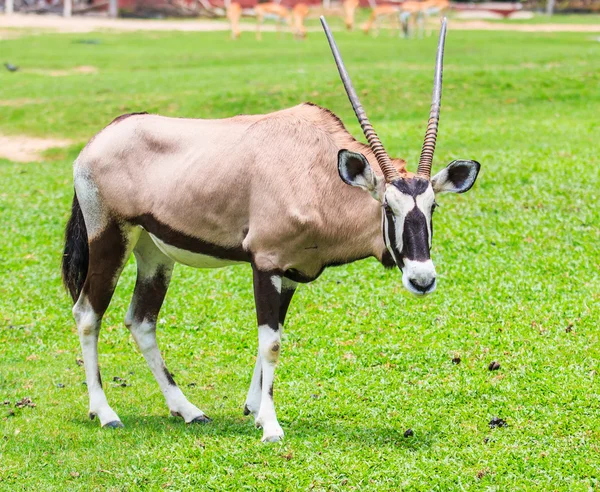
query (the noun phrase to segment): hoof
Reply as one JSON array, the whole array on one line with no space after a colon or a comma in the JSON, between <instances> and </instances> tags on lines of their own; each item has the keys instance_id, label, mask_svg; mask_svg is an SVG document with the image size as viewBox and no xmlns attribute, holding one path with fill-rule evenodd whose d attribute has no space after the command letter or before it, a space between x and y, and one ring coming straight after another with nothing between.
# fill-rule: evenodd
<instances>
[{"instance_id":1,"label":"hoof","mask_svg":"<svg viewBox=\"0 0 600 492\"><path fill-rule=\"evenodd\" d=\"M191 424L198 423L202 424L206 424L212 422L212 419L211 419L205 415L201 415L193 419L188 423Z\"/></svg>"},{"instance_id":2,"label":"hoof","mask_svg":"<svg viewBox=\"0 0 600 492\"><path fill-rule=\"evenodd\" d=\"M260 440L265 443L279 442L283 440L283 435L271 435L269 436L262 436L264 437Z\"/></svg>"},{"instance_id":3,"label":"hoof","mask_svg":"<svg viewBox=\"0 0 600 492\"><path fill-rule=\"evenodd\" d=\"M244 405L244 408L243 412L245 416L249 415L251 412L247 405Z\"/></svg>"},{"instance_id":4,"label":"hoof","mask_svg":"<svg viewBox=\"0 0 600 492\"><path fill-rule=\"evenodd\" d=\"M106 423L103 427L110 428L123 428L124 426L121 421L117 420Z\"/></svg>"},{"instance_id":5,"label":"hoof","mask_svg":"<svg viewBox=\"0 0 600 492\"><path fill-rule=\"evenodd\" d=\"M87 415L89 415L89 419L92 420L94 420L96 418L96 414L95 413L91 413L91 412Z\"/></svg>"}]
</instances>

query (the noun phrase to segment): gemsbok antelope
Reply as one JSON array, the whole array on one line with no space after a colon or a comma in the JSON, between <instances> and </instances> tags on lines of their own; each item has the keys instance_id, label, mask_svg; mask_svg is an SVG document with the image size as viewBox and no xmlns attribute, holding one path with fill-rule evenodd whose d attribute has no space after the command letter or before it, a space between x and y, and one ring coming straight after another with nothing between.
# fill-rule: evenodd
<instances>
[{"instance_id":1,"label":"gemsbok antelope","mask_svg":"<svg viewBox=\"0 0 600 492\"><path fill-rule=\"evenodd\" d=\"M404 287L416 295L428 294L436 289L436 273L430 255L435 194L443 192L465 193L475 182L480 166L476 161L457 160L430 178L440 111L443 54L446 24L442 24L437 52L431 110L417 172L409 172L403 159L390 159L362 108L326 22L321 19L342 80L369 145L356 141L336 116L328 110L309 103L263 115L244 115L218 120L170 118L147 114L121 115L90 140L74 163L74 195L71 215L66 228L62 275L74 302L73 312L82 348L89 399L89 415L105 427L122 427L121 421L105 399L98 363L98 339L101 322L125 263L133 251L137 264L137 281L125 321L159 385L172 415L182 417L187 424L211 420L185 397L165 365L156 341L156 324L175 263L202 268L215 268L246 262L252 267L258 330L258 353L243 413L253 415L256 426L263 429L262 441L279 441L284 435L276 416L273 395L274 370L281 351L281 335L285 316L298 283L313 282L327 266L340 265L375 256L386 267L399 267Z\"/></svg>"}]
</instances>

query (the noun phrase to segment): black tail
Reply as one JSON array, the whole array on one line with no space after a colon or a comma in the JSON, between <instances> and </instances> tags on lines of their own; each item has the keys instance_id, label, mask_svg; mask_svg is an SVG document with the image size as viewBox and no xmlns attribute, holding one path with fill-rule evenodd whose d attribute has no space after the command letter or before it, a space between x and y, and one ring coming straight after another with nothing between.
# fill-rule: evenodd
<instances>
[{"instance_id":1,"label":"black tail","mask_svg":"<svg viewBox=\"0 0 600 492\"><path fill-rule=\"evenodd\" d=\"M69 292L75 303L79 296L87 276L89 257L89 249L87 232L83 216L76 194L75 193L72 204L72 214L68 221L65 232L65 241L64 252L62 262L62 276L65 287Z\"/></svg>"}]
</instances>

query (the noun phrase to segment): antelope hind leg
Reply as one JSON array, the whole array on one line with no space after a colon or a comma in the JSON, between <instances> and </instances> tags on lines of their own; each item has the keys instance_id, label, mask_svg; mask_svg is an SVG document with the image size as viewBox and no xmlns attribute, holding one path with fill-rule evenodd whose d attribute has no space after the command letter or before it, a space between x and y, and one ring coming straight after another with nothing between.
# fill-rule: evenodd
<instances>
[{"instance_id":1,"label":"antelope hind leg","mask_svg":"<svg viewBox=\"0 0 600 492\"><path fill-rule=\"evenodd\" d=\"M165 364L157 344L156 333L156 326L157 318L168 288L173 269L174 263L157 248L147 233L143 231L134 250L137 264L137 279L133 297L125 319L125 324L130 330L137 344L158 384L164 396L171 414L183 418L186 423L203 423L210 422L209 418L197 407L189 402L175 381Z\"/></svg>"}]
</instances>

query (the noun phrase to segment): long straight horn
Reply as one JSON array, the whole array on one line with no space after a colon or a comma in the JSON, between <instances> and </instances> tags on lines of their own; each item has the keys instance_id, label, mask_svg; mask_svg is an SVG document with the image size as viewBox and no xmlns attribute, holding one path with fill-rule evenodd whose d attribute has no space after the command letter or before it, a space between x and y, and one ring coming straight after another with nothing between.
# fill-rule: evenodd
<instances>
[{"instance_id":1,"label":"long straight horn","mask_svg":"<svg viewBox=\"0 0 600 492\"><path fill-rule=\"evenodd\" d=\"M417 174L428 179L430 178L433 158L435 150L439 121L442 90L443 57L447 23L445 16L442 20L437 51L434 78L434 83L430 115L418 166Z\"/></svg>"},{"instance_id":2,"label":"long straight horn","mask_svg":"<svg viewBox=\"0 0 600 492\"><path fill-rule=\"evenodd\" d=\"M387 182L390 182L400 177L399 173L392 163L379 138L371 125L355 91L332 34L324 16L320 16L320 20L326 35L338 69L341 78L349 99L366 138L375 156Z\"/></svg>"}]
</instances>

